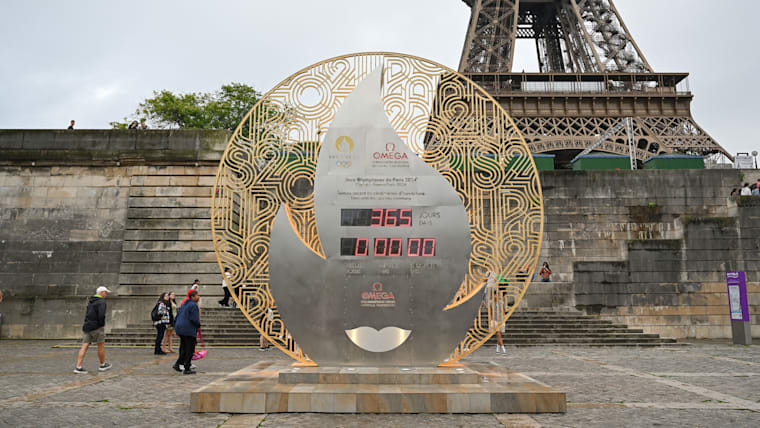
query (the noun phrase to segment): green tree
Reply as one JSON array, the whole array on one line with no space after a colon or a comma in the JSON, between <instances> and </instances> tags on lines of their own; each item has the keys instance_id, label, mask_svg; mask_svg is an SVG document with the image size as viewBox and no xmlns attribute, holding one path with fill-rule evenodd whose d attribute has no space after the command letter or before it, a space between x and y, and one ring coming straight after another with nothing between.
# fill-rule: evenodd
<instances>
[{"instance_id":1,"label":"green tree","mask_svg":"<svg viewBox=\"0 0 760 428\"><path fill-rule=\"evenodd\" d=\"M222 86L220 90L208 93L199 93L175 94L169 90L154 91L153 96L140 103L135 113L135 117L146 118L151 126L157 128L216 129L234 130L248 111L259 101L261 94L249 85L238 83L231 83ZM110 123L113 129L126 129L131 120L124 118L122 122L116 121Z\"/></svg>"}]
</instances>

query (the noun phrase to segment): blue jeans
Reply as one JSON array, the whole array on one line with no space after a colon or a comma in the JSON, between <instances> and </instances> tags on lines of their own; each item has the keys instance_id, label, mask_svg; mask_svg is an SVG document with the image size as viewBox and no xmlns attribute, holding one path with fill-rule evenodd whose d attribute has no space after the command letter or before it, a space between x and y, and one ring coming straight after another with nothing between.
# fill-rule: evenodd
<instances>
[{"instance_id":1,"label":"blue jeans","mask_svg":"<svg viewBox=\"0 0 760 428\"><path fill-rule=\"evenodd\" d=\"M551 279L549 278L543 278L542 277L541 282L551 282Z\"/></svg>"}]
</instances>

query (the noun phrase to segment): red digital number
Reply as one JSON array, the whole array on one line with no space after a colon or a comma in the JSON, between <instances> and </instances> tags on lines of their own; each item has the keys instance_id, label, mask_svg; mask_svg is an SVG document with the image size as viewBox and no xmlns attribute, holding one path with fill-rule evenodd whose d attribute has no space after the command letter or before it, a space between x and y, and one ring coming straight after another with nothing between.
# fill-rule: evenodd
<instances>
[{"instance_id":1,"label":"red digital number","mask_svg":"<svg viewBox=\"0 0 760 428\"><path fill-rule=\"evenodd\" d=\"M374 256L387 256L388 245L388 238L375 238L374 252Z\"/></svg>"},{"instance_id":2,"label":"red digital number","mask_svg":"<svg viewBox=\"0 0 760 428\"><path fill-rule=\"evenodd\" d=\"M405 227L411 227L412 223L412 210L410 209L401 209L400 212L400 216L398 224L398 226Z\"/></svg>"},{"instance_id":3,"label":"red digital number","mask_svg":"<svg viewBox=\"0 0 760 428\"><path fill-rule=\"evenodd\" d=\"M370 225L371 226L373 227L382 226L383 220L384 210L382 209L372 209L372 213Z\"/></svg>"},{"instance_id":4,"label":"red digital number","mask_svg":"<svg viewBox=\"0 0 760 428\"><path fill-rule=\"evenodd\" d=\"M419 238L411 238L408 240L408 244L407 248L408 250L407 255L411 257L416 257L420 256L421 243L421 239Z\"/></svg>"},{"instance_id":5,"label":"red digital number","mask_svg":"<svg viewBox=\"0 0 760 428\"><path fill-rule=\"evenodd\" d=\"M368 238L358 238L356 242L355 254L353 255L358 256L368 256L368 248L369 242Z\"/></svg>"},{"instance_id":6,"label":"red digital number","mask_svg":"<svg viewBox=\"0 0 760 428\"><path fill-rule=\"evenodd\" d=\"M386 208L384 217L385 217L383 226L396 226L398 221L398 210L396 209L387 209Z\"/></svg>"},{"instance_id":7,"label":"red digital number","mask_svg":"<svg viewBox=\"0 0 760 428\"><path fill-rule=\"evenodd\" d=\"M389 242L389 250L388 255L391 256L401 256L402 254L402 239L400 238L391 238Z\"/></svg>"},{"instance_id":8,"label":"red digital number","mask_svg":"<svg viewBox=\"0 0 760 428\"><path fill-rule=\"evenodd\" d=\"M435 255L435 241L434 237L429 239L425 239L423 240L422 251L422 256L425 257L431 257Z\"/></svg>"}]
</instances>

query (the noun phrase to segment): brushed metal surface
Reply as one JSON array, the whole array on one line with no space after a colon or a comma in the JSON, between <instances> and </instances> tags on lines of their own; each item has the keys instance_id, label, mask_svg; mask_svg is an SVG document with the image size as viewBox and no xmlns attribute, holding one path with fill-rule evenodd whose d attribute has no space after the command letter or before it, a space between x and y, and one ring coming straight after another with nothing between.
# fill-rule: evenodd
<instances>
[{"instance_id":1,"label":"brushed metal surface","mask_svg":"<svg viewBox=\"0 0 760 428\"><path fill-rule=\"evenodd\" d=\"M270 250L271 291L294 339L315 362L322 365L436 365L446 359L469 329L480 299L473 299L445 311L465 277L472 245L467 214L459 196L445 179L410 150L397 135L384 110L380 98L382 69L378 68L367 76L347 98L330 126L318 157L314 188L316 224L326 258L320 257L304 245L290 225L284 207L280 208L272 228ZM405 255L409 238L436 238L435 257L340 256L340 237L388 238L402 238ZM340 208L412 208L412 227L345 227L340 225ZM367 293L376 291L382 289L384 299L366 299Z\"/></svg>"}]
</instances>

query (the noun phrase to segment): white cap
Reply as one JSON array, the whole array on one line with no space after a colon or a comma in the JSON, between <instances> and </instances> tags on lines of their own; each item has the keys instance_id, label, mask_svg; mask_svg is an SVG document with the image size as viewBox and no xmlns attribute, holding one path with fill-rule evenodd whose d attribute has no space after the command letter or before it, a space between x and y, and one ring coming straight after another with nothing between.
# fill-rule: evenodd
<instances>
[{"instance_id":1,"label":"white cap","mask_svg":"<svg viewBox=\"0 0 760 428\"><path fill-rule=\"evenodd\" d=\"M99 294L104 291L108 293L112 292L104 286L97 287L96 294Z\"/></svg>"}]
</instances>

